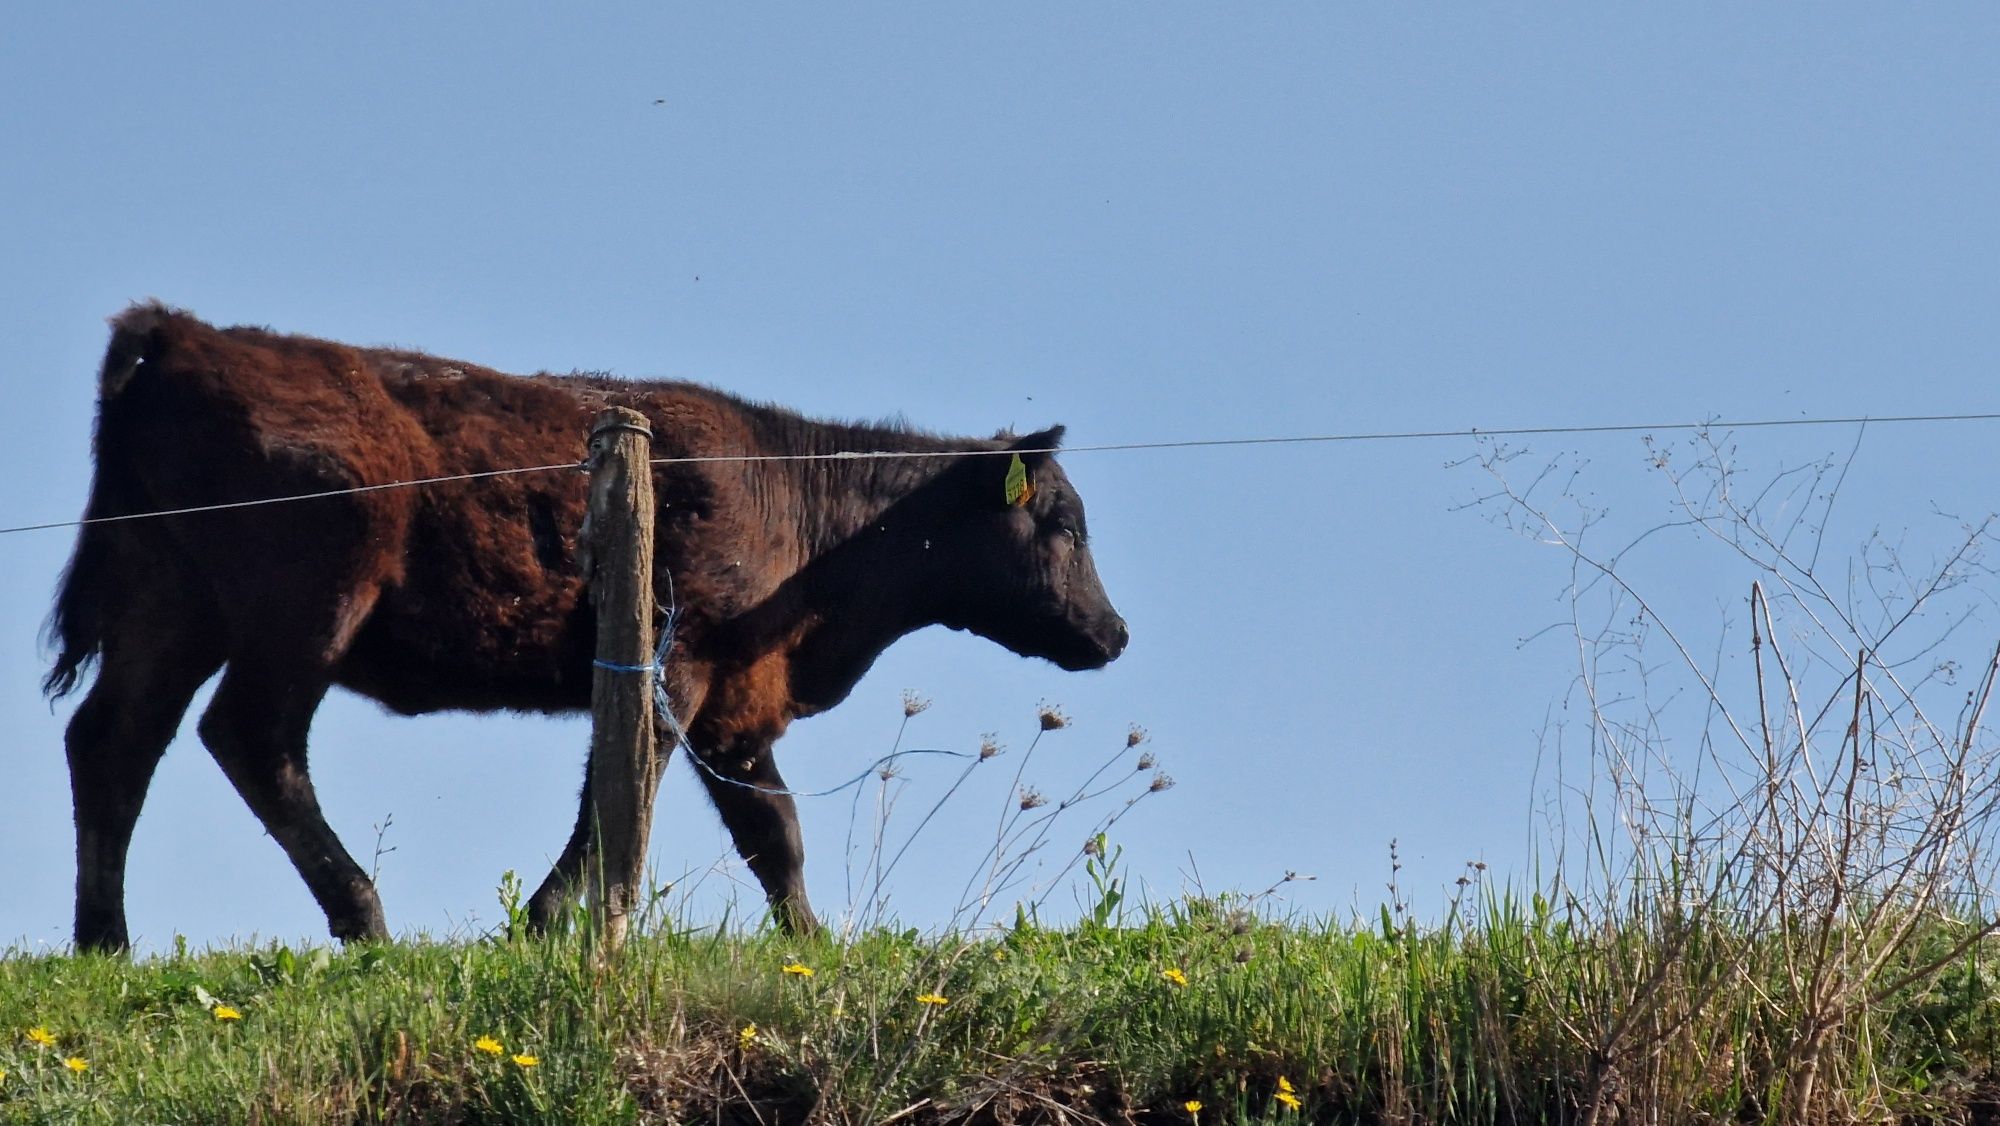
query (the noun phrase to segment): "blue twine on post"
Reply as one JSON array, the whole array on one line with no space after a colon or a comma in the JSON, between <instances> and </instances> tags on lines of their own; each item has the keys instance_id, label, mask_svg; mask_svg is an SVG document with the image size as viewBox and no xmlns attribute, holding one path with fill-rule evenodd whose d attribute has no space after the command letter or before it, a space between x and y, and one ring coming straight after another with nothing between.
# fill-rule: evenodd
<instances>
[{"instance_id":1,"label":"blue twine on post","mask_svg":"<svg viewBox=\"0 0 2000 1126\"><path fill-rule=\"evenodd\" d=\"M655 710L661 722L673 736L672 748L685 748L689 759L699 770L717 782L766 794L803 798L831 796L860 784L883 767L900 758L915 755L938 755L965 759L978 758L976 753L941 749L917 748L893 752L878 759L852 779L826 790L808 792L761 786L721 775L691 744L684 728L672 709L666 684L667 661L674 643L680 612L673 598L671 576L667 578L668 608L652 663L636 666L593 658L593 666L614 672L649 675L653 680Z\"/></svg>"},{"instance_id":2,"label":"blue twine on post","mask_svg":"<svg viewBox=\"0 0 2000 1126\"><path fill-rule=\"evenodd\" d=\"M664 575L667 586L666 613L651 663L642 665L625 664L593 658L593 667L615 672L648 675L652 677L655 712L674 737L669 753L676 747L686 747L690 758L699 763L700 757L689 744L684 731L670 704L666 683L666 671L669 654L674 644L680 613L674 594L671 574Z\"/></svg>"},{"instance_id":3,"label":"blue twine on post","mask_svg":"<svg viewBox=\"0 0 2000 1126\"><path fill-rule=\"evenodd\" d=\"M620 664L599 659L593 659L594 667L606 669L612 671L632 673L648 673L661 670L658 664L634 665Z\"/></svg>"}]
</instances>

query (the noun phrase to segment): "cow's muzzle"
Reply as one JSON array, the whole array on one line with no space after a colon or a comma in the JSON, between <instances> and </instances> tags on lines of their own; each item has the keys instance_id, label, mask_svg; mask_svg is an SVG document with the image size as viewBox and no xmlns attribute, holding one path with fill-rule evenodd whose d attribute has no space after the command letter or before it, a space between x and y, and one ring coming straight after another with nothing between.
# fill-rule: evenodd
<instances>
[{"instance_id":1,"label":"cow's muzzle","mask_svg":"<svg viewBox=\"0 0 2000 1126\"><path fill-rule=\"evenodd\" d=\"M1055 657L1055 663L1069 671L1081 671L1102 668L1118 658L1124 651L1129 641L1129 632L1123 618L1113 613L1108 619L1095 622L1081 632L1081 643L1072 652Z\"/></svg>"}]
</instances>

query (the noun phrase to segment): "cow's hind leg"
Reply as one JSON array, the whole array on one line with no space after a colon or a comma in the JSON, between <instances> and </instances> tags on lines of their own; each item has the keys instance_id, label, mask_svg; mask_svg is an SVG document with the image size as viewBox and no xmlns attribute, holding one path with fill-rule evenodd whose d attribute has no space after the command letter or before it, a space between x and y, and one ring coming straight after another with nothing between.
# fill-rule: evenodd
<instances>
[{"instance_id":1,"label":"cow's hind leg","mask_svg":"<svg viewBox=\"0 0 2000 1126\"><path fill-rule=\"evenodd\" d=\"M794 800L775 765L771 739L748 736L708 740L697 730L693 744L703 752L697 770L738 851L761 883L780 927L795 934L812 934L820 928L808 901L804 878L804 848Z\"/></svg>"},{"instance_id":2,"label":"cow's hind leg","mask_svg":"<svg viewBox=\"0 0 2000 1126\"><path fill-rule=\"evenodd\" d=\"M79 949L121 951L129 947L124 897L126 861L133 830L157 765L197 689L219 668L222 659L202 639L194 638L178 648L154 648L117 642L107 644L100 669L87 695L67 726L66 745L74 807L77 848L75 943Z\"/></svg>"},{"instance_id":3,"label":"cow's hind leg","mask_svg":"<svg viewBox=\"0 0 2000 1126\"><path fill-rule=\"evenodd\" d=\"M307 730L329 684L322 673L299 671L287 675L277 670L275 662L232 661L199 725L201 736L219 765L269 833L281 845L326 915L332 936L347 941L388 938L379 898L371 880L345 849L322 814L307 766Z\"/></svg>"}]
</instances>

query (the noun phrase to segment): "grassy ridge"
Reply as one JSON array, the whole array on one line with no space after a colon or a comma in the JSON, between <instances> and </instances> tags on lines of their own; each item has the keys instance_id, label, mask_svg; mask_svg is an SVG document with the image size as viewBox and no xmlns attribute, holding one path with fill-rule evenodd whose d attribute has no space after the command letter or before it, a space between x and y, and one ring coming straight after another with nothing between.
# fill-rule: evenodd
<instances>
[{"instance_id":1,"label":"grassy ridge","mask_svg":"<svg viewBox=\"0 0 2000 1126\"><path fill-rule=\"evenodd\" d=\"M1146 911L1126 926L1039 927L1028 921L976 941L877 930L845 942L802 942L773 934L644 933L607 969L576 938L397 945L350 950L183 953L133 964L99 957L9 957L0 963L0 1122L386 1121L553 1122L1058 1120L1057 1107L1112 1121L1579 1121L1587 1106L1674 1121L1758 1119L1781 1114L1793 1023L1784 1010L1786 952L1731 943L1725 926L1665 941L1654 926L1578 928L1541 905L1494 896L1477 917L1442 927L1274 924L1211 900ZM1846 1014L1819 1066L1815 1111L1831 1119L1961 1119L2000 1045L2000 1012L1977 948L1924 982ZM1962 926L1941 918L1914 951L1949 950ZM1604 1030L1627 1029L1607 1054Z\"/></svg>"}]
</instances>

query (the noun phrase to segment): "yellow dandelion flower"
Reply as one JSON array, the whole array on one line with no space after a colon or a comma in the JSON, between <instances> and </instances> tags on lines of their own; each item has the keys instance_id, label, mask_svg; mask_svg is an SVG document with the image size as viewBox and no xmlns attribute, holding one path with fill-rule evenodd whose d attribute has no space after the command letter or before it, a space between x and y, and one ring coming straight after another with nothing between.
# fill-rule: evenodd
<instances>
[{"instance_id":1,"label":"yellow dandelion flower","mask_svg":"<svg viewBox=\"0 0 2000 1126\"><path fill-rule=\"evenodd\" d=\"M1302 1101L1294 1094L1280 1090L1274 1097L1277 1101L1294 1112L1302 1108Z\"/></svg>"},{"instance_id":2,"label":"yellow dandelion flower","mask_svg":"<svg viewBox=\"0 0 2000 1126\"><path fill-rule=\"evenodd\" d=\"M1185 974L1180 968L1168 967L1160 971L1162 977L1174 985L1184 987L1189 983Z\"/></svg>"},{"instance_id":3,"label":"yellow dandelion flower","mask_svg":"<svg viewBox=\"0 0 2000 1126\"><path fill-rule=\"evenodd\" d=\"M482 1035L473 1044L474 1049L480 1052L496 1056L503 1054L504 1050L502 1043L490 1036Z\"/></svg>"},{"instance_id":4,"label":"yellow dandelion flower","mask_svg":"<svg viewBox=\"0 0 2000 1126\"><path fill-rule=\"evenodd\" d=\"M239 1021L243 1018L241 1012L234 1007L224 1004L218 1004L211 1010L215 1019L219 1021Z\"/></svg>"},{"instance_id":5,"label":"yellow dandelion flower","mask_svg":"<svg viewBox=\"0 0 2000 1126\"><path fill-rule=\"evenodd\" d=\"M1187 1101L1183 1105L1183 1109L1191 1115L1198 1115L1199 1111L1203 1108L1202 1102L1197 1099L1192 1099Z\"/></svg>"},{"instance_id":6,"label":"yellow dandelion flower","mask_svg":"<svg viewBox=\"0 0 2000 1126\"><path fill-rule=\"evenodd\" d=\"M801 963L793 962L782 967L782 972L788 975L804 977L812 977L816 971L812 968Z\"/></svg>"},{"instance_id":7,"label":"yellow dandelion flower","mask_svg":"<svg viewBox=\"0 0 2000 1126\"><path fill-rule=\"evenodd\" d=\"M758 1027L753 1022L745 1025L738 1033L739 1043L739 1049L746 1049L755 1042L759 1033Z\"/></svg>"},{"instance_id":8,"label":"yellow dandelion flower","mask_svg":"<svg viewBox=\"0 0 2000 1126\"><path fill-rule=\"evenodd\" d=\"M81 1057L70 1057L64 1060L64 1066L74 1073L81 1074L90 1068L88 1061Z\"/></svg>"},{"instance_id":9,"label":"yellow dandelion flower","mask_svg":"<svg viewBox=\"0 0 2000 1126\"><path fill-rule=\"evenodd\" d=\"M524 1069L532 1068L538 1066L540 1062L539 1058L531 1054L515 1054L511 1058L516 1065Z\"/></svg>"},{"instance_id":10,"label":"yellow dandelion flower","mask_svg":"<svg viewBox=\"0 0 2000 1126\"><path fill-rule=\"evenodd\" d=\"M934 1006L943 1006L949 1004L949 999L936 993L928 993L917 996L916 1000L922 1004Z\"/></svg>"},{"instance_id":11,"label":"yellow dandelion flower","mask_svg":"<svg viewBox=\"0 0 2000 1126\"><path fill-rule=\"evenodd\" d=\"M1277 1087L1280 1092L1286 1094L1296 1094L1295 1088L1287 1078L1281 1075L1277 1080Z\"/></svg>"},{"instance_id":12,"label":"yellow dandelion flower","mask_svg":"<svg viewBox=\"0 0 2000 1126\"><path fill-rule=\"evenodd\" d=\"M8 1073L4 1069L0 1069L0 1084L4 1084Z\"/></svg>"},{"instance_id":13,"label":"yellow dandelion flower","mask_svg":"<svg viewBox=\"0 0 2000 1126\"><path fill-rule=\"evenodd\" d=\"M53 1047L57 1042L56 1037L48 1031L47 1027L37 1026L26 1030L26 1039L35 1044L42 1047Z\"/></svg>"}]
</instances>

